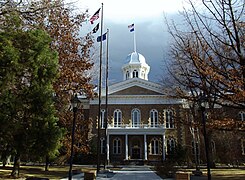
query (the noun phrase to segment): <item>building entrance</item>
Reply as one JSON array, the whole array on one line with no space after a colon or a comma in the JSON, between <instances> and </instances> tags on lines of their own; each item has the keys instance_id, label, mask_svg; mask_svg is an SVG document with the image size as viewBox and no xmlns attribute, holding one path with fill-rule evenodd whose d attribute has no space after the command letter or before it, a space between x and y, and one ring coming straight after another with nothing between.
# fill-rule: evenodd
<instances>
[{"instance_id":1,"label":"building entrance","mask_svg":"<svg viewBox=\"0 0 245 180\"><path fill-rule=\"evenodd\" d=\"M133 147L132 150L132 159L140 159L140 148L138 147Z\"/></svg>"}]
</instances>

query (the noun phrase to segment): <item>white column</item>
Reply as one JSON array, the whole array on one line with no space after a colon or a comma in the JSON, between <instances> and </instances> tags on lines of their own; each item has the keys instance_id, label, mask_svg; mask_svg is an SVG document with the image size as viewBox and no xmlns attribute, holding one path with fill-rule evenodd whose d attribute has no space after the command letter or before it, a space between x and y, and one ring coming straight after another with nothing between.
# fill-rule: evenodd
<instances>
[{"instance_id":1,"label":"white column","mask_svg":"<svg viewBox=\"0 0 245 180\"><path fill-rule=\"evenodd\" d=\"M128 160L128 134L125 134L125 159Z\"/></svg>"},{"instance_id":2,"label":"white column","mask_svg":"<svg viewBox=\"0 0 245 180\"><path fill-rule=\"evenodd\" d=\"M147 159L147 143L146 134L144 134L144 155L146 161Z\"/></svg>"},{"instance_id":3,"label":"white column","mask_svg":"<svg viewBox=\"0 0 245 180\"><path fill-rule=\"evenodd\" d=\"M165 131L162 138L163 143L162 141L162 147L163 145L162 149L163 147L162 151L162 155L164 157L162 157L164 161L165 159Z\"/></svg>"},{"instance_id":4,"label":"white column","mask_svg":"<svg viewBox=\"0 0 245 180\"><path fill-rule=\"evenodd\" d=\"M107 162L109 162L109 134L107 134L107 146L106 144L107 148Z\"/></svg>"}]
</instances>

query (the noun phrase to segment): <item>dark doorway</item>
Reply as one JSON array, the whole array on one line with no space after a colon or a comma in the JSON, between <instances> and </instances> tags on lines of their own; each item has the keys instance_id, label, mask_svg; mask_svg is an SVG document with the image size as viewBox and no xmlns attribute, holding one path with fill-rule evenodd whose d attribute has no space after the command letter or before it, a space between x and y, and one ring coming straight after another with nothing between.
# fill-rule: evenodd
<instances>
[{"instance_id":1,"label":"dark doorway","mask_svg":"<svg viewBox=\"0 0 245 180\"><path fill-rule=\"evenodd\" d=\"M136 147L138 148L132 148L132 159L140 159L140 148Z\"/></svg>"}]
</instances>

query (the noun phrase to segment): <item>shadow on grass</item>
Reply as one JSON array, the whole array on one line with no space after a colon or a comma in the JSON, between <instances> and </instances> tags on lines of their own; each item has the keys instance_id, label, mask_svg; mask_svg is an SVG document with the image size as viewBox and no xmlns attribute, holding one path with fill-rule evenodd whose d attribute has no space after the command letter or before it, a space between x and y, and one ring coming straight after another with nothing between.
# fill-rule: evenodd
<instances>
[{"instance_id":1,"label":"shadow on grass","mask_svg":"<svg viewBox=\"0 0 245 180\"><path fill-rule=\"evenodd\" d=\"M20 169L20 173L19 178L29 178L33 177L38 178L57 179L60 179L68 176L68 172L69 168L68 166L50 166L49 171L45 171L44 168L46 167L42 166L21 166ZM0 179L14 179L10 175L12 171L12 166L7 166L5 167L0 167ZM72 168L76 171L77 171L80 169Z\"/></svg>"},{"instance_id":2,"label":"shadow on grass","mask_svg":"<svg viewBox=\"0 0 245 180\"><path fill-rule=\"evenodd\" d=\"M221 168L211 169L211 174L212 180L245 180L245 168L243 167L241 168ZM203 171L203 176L191 176L191 180L206 180L207 178L207 174L206 169L201 169L202 173ZM193 169L192 170L188 169L183 169L181 170L187 172L191 173Z\"/></svg>"}]
</instances>

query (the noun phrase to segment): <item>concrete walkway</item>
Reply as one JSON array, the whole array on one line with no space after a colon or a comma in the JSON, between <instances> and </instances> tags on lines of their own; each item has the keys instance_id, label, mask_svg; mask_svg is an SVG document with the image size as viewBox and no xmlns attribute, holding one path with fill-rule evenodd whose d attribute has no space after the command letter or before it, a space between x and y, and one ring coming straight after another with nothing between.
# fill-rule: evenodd
<instances>
[{"instance_id":1,"label":"concrete walkway","mask_svg":"<svg viewBox=\"0 0 245 180\"><path fill-rule=\"evenodd\" d=\"M104 177L100 177L100 175L99 173L97 179L101 179L101 180L105 179L120 180L161 180L162 178L160 177L153 171L148 167L146 166L134 166L132 167L125 167L120 170L114 171L113 172L114 175L110 177L110 176L106 178Z\"/></svg>"},{"instance_id":2,"label":"concrete walkway","mask_svg":"<svg viewBox=\"0 0 245 180\"><path fill-rule=\"evenodd\" d=\"M103 172L103 170L99 173L97 175L96 179L99 180L109 180L107 179L114 180L161 180L162 178L155 173L155 172L150 169L150 166L123 166L122 169L118 170L111 170ZM72 178L72 180L79 180L84 179L84 174L82 173L75 175ZM190 180L207 180L207 177L199 176L192 176L191 175ZM174 178L166 178L163 180L174 180ZM62 180L68 180L68 177L64 178L60 179Z\"/></svg>"},{"instance_id":3,"label":"concrete walkway","mask_svg":"<svg viewBox=\"0 0 245 180\"><path fill-rule=\"evenodd\" d=\"M113 180L161 180L162 178L160 177L153 171L147 166L126 166L122 168L122 169L114 171L110 171L105 173L98 173L97 178L95 179L100 180L110 179ZM83 179L84 175L83 173L72 176L72 180L74 180ZM66 180L69 178L63 178L60 180Z\"/></svg>"}]
</instances>

